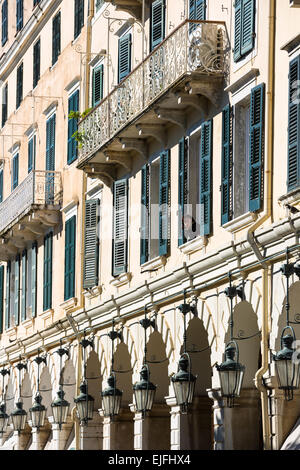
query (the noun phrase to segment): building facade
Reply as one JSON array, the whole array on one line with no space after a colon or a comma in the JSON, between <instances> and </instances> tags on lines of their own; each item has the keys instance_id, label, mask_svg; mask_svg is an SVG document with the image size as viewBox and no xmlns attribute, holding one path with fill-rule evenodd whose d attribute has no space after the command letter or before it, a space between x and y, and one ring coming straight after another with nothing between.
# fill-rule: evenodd
<instances>
[{"instance_id":1,"label":"building facade","mask_svg":"<svg viewBox=\"0 0 300 470\"><path fill-rule=\"evenodd\" d=\"M275 354L283 347L282 335L289 330L300 339L298 306L300 295L297 265L300 223L300 45L298 0L279 0L268 0L118 0L112 1L64 0L2 0L0 76L2 92L0 187L0 363L2 400L10 416L17 400L28 414L20 434L10 425L1 435L2 449L78 449L247 450L296 448L300 410L299 389L292 386L287 393L277 379ZM229 345L234 345L235 360L244 367L243 386L232 407L224 395L219 372ZM196 377L193 400L186 409L176 399L173 385L179 368ZM107 417L101 394L113 372L112 390L123 391L119 414ZM93 400L88 424L78 418L78 397L84 383ZM150 384L145 385L148 403L156 386L152 407L146 413L140 408L134 391L150 371ZM62 388L70 405L62 425L57 423L53 401ZM47 419L39 427L29 411L37 394L41 395ZM293 362L296 383L298 358L294 355Z\"/></svg>"}]
</instances>

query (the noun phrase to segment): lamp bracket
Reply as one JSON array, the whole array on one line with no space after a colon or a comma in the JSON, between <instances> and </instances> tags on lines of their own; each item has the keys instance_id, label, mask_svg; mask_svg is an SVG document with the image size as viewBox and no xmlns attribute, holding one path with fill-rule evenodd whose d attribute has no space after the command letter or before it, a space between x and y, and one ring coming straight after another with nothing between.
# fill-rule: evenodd
<instances>
[{"instance_id":1,"label":"lamp bracket","mask_svg":"<svg viewBox=\"0 0 300 470\"><path fill-rule=\"evenodd\" d=\"M123 340L122 335L122 334L123 333L119 332L113 330L108 333L109 338L113 341L118 338L122 341Z\"/></svg>"},{"instance_id":2,"label":"lamp bracket","mask_svg":"<svg viewBox=\"0 0 300 470\"><path fill-rule=\"evenodd\" d=\"M27 364L25 363L21 363L21 362L17 364L16 367L20 372L22 369L26 369L27 371Z\"/></svg>"},{"instance_id":3,"label":"lamp bracket","mask_svg":"<svg viewBox=\"0 0 300 470\"><path fill-rule=\"evenodd\" d=\"M153 320L147 319L149 318L145 318L139 321L139 322L141 326L145 329L146 329L151 326L155 329L155 321Z\"/></svg>"},{"instance_id":4,"label":"lamp bracket","mask_svg":"<svg viewBox=\"0 0 300 470\"><path fill-rule=\"evenodd\" d=\"M8 374L10 375L10 369L4 369L4 368L0 370L0 372L3 377Z\"/></svg>"},{"instance_id":5,"label":"lamp bracket","mask_svg":"<svg viewBox=\"0 0 300 470\"><path fill-rule=\"evenodd\" d=\"M35 359L34 357L34 361L37 362L35 363L39 365L44 362L46 365L47 358L46 354L43 356L37 356Z\"/></svg>"},{"instance_id":6,"label":"lamp bracket","mask_svg":"<svg viewBox=\"0 0 300 470\"><path fill-rule=\"evenodd\" d=\"M65 348L61 348L63 347L59 348L59 349L55 351L61 358L65 353L69 358L69 349Z\"/></svg>"},{"instance_id":7,"label":"lamp bracket","mask_svg":"<svg viewBox=\"0 0 300 470\"><path fill-rule=\"evenodd\" d=\"M93 339L89 340L90 339L82 339L84 340L80 341L81 346L85 349L86 347L91 346L93 349L94 347L94 343Z\"/></svg>"}]
</instances>

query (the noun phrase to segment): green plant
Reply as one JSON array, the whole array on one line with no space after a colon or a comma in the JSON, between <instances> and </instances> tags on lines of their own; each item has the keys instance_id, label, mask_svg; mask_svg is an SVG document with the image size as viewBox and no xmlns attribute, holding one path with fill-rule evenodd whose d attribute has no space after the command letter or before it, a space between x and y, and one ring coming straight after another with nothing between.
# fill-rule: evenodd
<instances>
[{"instance_id":1,"label":"green plant","mask_svg":"<svg viewBox=\"0 0 300 470\"><path fill-rule=\"evenodd\" d=\"M76 119L77 121L83 119L91 110L91 108L87 108L86 110L81 113L78 111L70 111L69 115L68 116L69 119ZM76 141L78 143L78 147L81 148L85 138L85 133L83 132L79 132L77 129L72 135L72 136Z\"/></svg>"}]
</instances>

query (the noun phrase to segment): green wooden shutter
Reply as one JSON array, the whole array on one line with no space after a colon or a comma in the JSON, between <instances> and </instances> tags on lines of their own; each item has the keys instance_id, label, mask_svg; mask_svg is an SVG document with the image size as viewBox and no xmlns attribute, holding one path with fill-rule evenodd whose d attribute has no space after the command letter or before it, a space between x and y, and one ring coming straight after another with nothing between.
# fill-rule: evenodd
<instances>
[{"instance_id":1,"label":"green wooden shutter","mask_svg":"<svg viewBox=\"0 0 300 470\"><path fill-rule=\"evenodd\" d=\"M14 296L14 311L15 325L19 325L19 320L20 300L20 257L19 254L16 258L15 263L15 275Z\"/></svg>"},{"instance_id":2,"label":"green wooden shutter","mask_svg":"<svg viewBox=\"0 0 300 470\"><path fill-rule=\"evenodd\" d=\"M3 170L4 169L0 170L0 204L3 200Z\"/></svg>"},{"instance_id":3,"label":"green wooden shutter","mask_svg":"<svg viewBox=\"0 0 300 470\"><path fill-rule=\"evenodd\" d=\"M23 0L17 0L16 3L16 28L17 32L21 30L23 27Z\"/></svg>"},{"instance_id":4,"label":"green wooden shutter","mask_svg":"<svg viewBox=\"0 0 300 470\"><path fill-rule=\"evenodd\" d=\"M77 159L77 143L74 137L72 137L77 130L78 126L77 122L79 121L75 118L68 119L68 136L67 159L67 163L70 164ZM76 90L71 96L68 101L68 115L72 111L79 111L79 90Z\"/></svg>"},{"instance_id":5,"label":"green wooden shutter","mask_svg":"<svg viewBox=\"0 0 300 470\"><path fill-rule=\"evenodd\" d=\"M187 204L188 184L188 139L182 138L179 142L179 162L178 185L178 194L179 216L179 229L178 246L180 246L186 242L186 239L184 235L184 229L183 220L185 213L185 205Z\"/></svg>"},{"instance_id":6,"label":"green wooden shutter","mask_svg":"<svg viewBox=\"0 0 300 470\"><path fill-rule=\"evenodd\" d=\"M150 39L151 51L158 45L162 42L165 36L165 0L157 0L152 3L151 8L151 24Z\"/></svg>"},{"instance_id":7,"label":"green wooden shutter","mask_svg":"<svg viewBox=\"0 0 300 470\"><path fill-rule=\"evenodd\" d=\"M168 150L161 153L160 158L160 165L159 188L159 256L167 255L169 248L169 202L170 180L169 182L170 165L169 150Z\"/></svg>"},{"instance_id":8,"label":"green wooden shutter","mask_svg":"<svg viewBox=\"0 0 300 470\"><path fill-rule=\"evenodd\" d=\"M128 182L126 178L115 182L113 187L114 201L113 224L113 250L112 273L114 277L127 271L127 255L128 239L127 241L128 233Z\"/></svg>"},{"instance_id":9,"label":"green wooden shutter","mask_svg":"<svg viewBox=\"0 0 300 470\"><path fill-rule=\"evenodd\" d=\"M243 56L252 50L254 46L255 22L255 0L243 0L242 7L242 25L241 48L241 55Z\"/></svg>"},{"instance_id":10,"label":"green wooden shutter","mask_svg":"<svg viewBox=\"0 0 300 470\"><path fill-rule=\"evenodd\" d=\"M6 296L5 315L5 329L8 329L10 326L10 290L11 270L11 261L8 261L7 263L6 276Z\"/></svg>"},{"instance_id":11,"label":"green wooden shutter","mask_svg":"<svg viewBox=\"0 0 300 470\"><path fill-rule=\"evenodd\" d=\"M46 170L50 172L55 171L55 147L56 125L56 116L55 114L47 120L46 127ZM54 176L51 172L46 175L46 195L45 193L46 202L49 204L53 203L54 195Z\"/></svg>"},{"instance_id":12,"label":"green wooden shutter","mask_svg":"<svg viewBox=\"0 0 300 470\"><path fill-rule=\"evenodd\" d=\"M241 56L241 47L242 25L242 0L235 0L235 4L234 19L235 23L234 40L234 60L235 62L239 60Z\"/></svg>"},{"instance_id":13,"label":"green wooden shutter","mask_svg":"<svg viewBox=\"0 0 300 470\"><path fill-rule=\"evenodd\" d=\"M98 285L98 281L99 249L99 231L98 227L99 219L99 206L100 202L99 199L91 199L86 201L85 212L85 228L84 251L84 271L83 288L89 288Z\"/></svg>"},{"instance_id":14,"label":"green wooden shutter","mask_svg":"<svg viewBox=\"0 0 300 470\"><path fill-rule=\"evenodd\" d=\"M221 224L224 225L231 219L232 205L232 137L232 110L229 104L223 109L222 118L222 170L221 175L222 179L221 190Z\"/></svg>"},{"instance_id":15,"label":"green wooden shutter","mask_svg":"<svg viewBox=\"0 0 300 470\"><path fill-rule=\"evenodd\" d=\"M118 70L118 74L119 82L123 79L130 73L131 69L131 45L132 43L131 38L131 34L127 34L119 39L119 49Z\"/></svg>"},{"instance_id":16,"label":"green wooden shutter","mask_svg":"<svg viewBox=\"0 0 300 470\"><path fill-rule=\"evenodd\" d=\"M34 46L33 53L33 88L35 88L39 80L40 76L40 39L39 39Z\"/></svg>"},{"instance_id":17,"label":"green wooden shutter","mask_svg":"<svg viewBox=\"0 0 300 470\"><path fill-rule=\"evenodd\" d=\"M300 182L300 101L297 92L299 88L300 72L300 56L290 62L289 71L289 108L288 131L288 178L287 183L288 191L292 190L299 186Z\"/></svg>"},{"instance_id":18,"label":"green wooden shutter","mask_svg":"<svg viewBox=\"0 0 300 470\"><path fill-rule=\"evenodd\" d=\"M37 307L36 295L37 293L37 244L36 242L32 244L31 259L31 301L32 313L32 317L36 317Z\"/></svg>"},{"instance_id":19,"label":"green wooden shutter","mask_svg":"<svg viewBox=\"0 0 300 470\"><path fill-rule=\"evenodd\" d=\"M66 221L65 228L65 273L64 296L64 300L74 297L75 293L75 254L76 232L76 217L75 215Z\"/></svg>"},{"instance_id":20,"label":"green wooden shutter","mask_svg":"<svg viewBox=\"0 0 300 470\"><path fill-rule=\"evenodd\" d=\"M5 44L8 38L8 0L4 0L4 1L2 5L2 46Z\"/></svg>"},{"instance_id":21,"label":"green wooden shutter","mask_svg":"<svg viewBox=\"0 0 300 470\"><path fill-rule=\"evenodd\" d=\"M35 167L35 160L36 142L36 137L35 135L29 140L28 145L28 173L30 173Z\"/></svg>"},{"instance_id":22,"label":"green wooden shutter","mask_svg":"<svg viewBox=\"0 0 300 470\"><path fill-rule=\"evenodd\" d=\"M212 183L211 179L212 165L212 137L213 121L211 120L204 123L201 130L201 146L200 169L200 202L201 224L200 232L202 236L211 234L211 217Z\"/></svg>"},{"instance_id":23,"label":"green wooden shutter","mask_svg":"<svg viewBox=\"0 0 300 470\"><path fill-rule=\"evenodd\" d=\"M52 29L52 65L54 65L58 59L58 57L60 53L60 25L61 21L60 16L60 11L55 17L53 20Z\"/></svg>"},{"instance_id":24,"label":"green wooden shutter","mask_svg":"<svg viewBox=\"0 0 300 470\"><path fill-rule=\"evenodd\" d=\"M8 95L8 84L6 84L2 90L2 128L5 124L7 119L7 115Z\"/></svg>"},{"instance_id":25,"label":"green wooden shutter","mask_svg":"<svg viewBox=\"0 0 300 470\"><path fill-rule=\"evenodd\" d=\"M16 93L16 107L17 109L20 105L23 98L23 63L18 67L17 72Z\"/></svg>"},{"instance_id":26,"label":"green wooden shutter","mask_svg":"<svg viewBox=\"0 0 300 470\"><path fill-rule=\"evenodd\" d=\"M4 301L4 267L2 264L0 267L0 335L3 331L3 325Z\"/></svg>"},{"instance_id":27,"label":"green wooden shutter","mask_svg":"<svg viewBox=\"0 0 300 470\"><path fill-rule=\"evenodd\" d=\"M103 64L99 66L94 68L93 71L92 92L92 104L93 106L97 106L102 99L103 97L103 75L104 71Z\"/></svg>"},{"instance_id":28,"label":"green wooden shutter","mask_svg":"<svg viewBox=\"0 0 300 470\"><path fill-rule=\"evenodd\" d=\"M17 153L13 158L13 164L12 181L12 190L14 190L18 185L19 166L19 154Z\"/></svg>"},{"instance_id":29,"label":"green wooden shutter","mask_svg":"<svg viewBox=\"0 0 300 470\"><path fill-rule=\"evenodd\" d=\"M44 268L43 299L43 311L50 309L52 306L52 263L53 241L53 233L51 232L45 236L44 241Z\"/></svg>"},{"instance_id":30,"label":"green wooden shutter","mask_svg":"<svg viewBox=\"0 0 300 470\"><path fill-rule=\"evenodd\" d=\"M261 208L262 198L262 186L263 164L264 134L264 118L265 88L265 84L262 84L251 90L250 121L250 134L249 169L249 210L252 212L259 210Z\"/></svg>"},{"instance_id":31,"label":"green wooden shutter","mask_svg":"<svg viewBox=\"0 0 300 470\"><path fill-rule=\"evenodd\" d=\"M84 24L84 0L75 0L74 11L74 39L76 39L80 33L82 28Z\"/></svg>"},{"instance_id":32,"label":"green wooden shutter","mask_svg":"<svg viewBox=\"0 0 300 470\"><path fill-rule=\"evenodd\" d=\"M143 264L148 261L149 251L149 165L144 165L142 169L142 175L141 173L142 178L141 185L141 229L140 252L140 264Z\"/></svg>"},{"instance_id":33,"label":"green wooden shutter","mask_svg":"<svg viewBox=\"0 0 300 470\"><path fill-rule=\"evenodd\" d=\"M27 277L27 250L24 250L22 254L22 260L21 271L22 275L21 288L21 321L24 321L26 318L26 297Z\"/></svg>"}]
</instances>

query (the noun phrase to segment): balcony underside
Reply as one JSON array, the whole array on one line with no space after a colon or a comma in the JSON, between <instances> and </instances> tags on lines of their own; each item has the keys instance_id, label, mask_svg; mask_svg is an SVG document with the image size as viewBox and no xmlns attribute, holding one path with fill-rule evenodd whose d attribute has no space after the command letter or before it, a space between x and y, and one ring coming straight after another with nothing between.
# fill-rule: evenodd
<instances>
[{"instance_id":1,"label":"balcony underside","mask_svg":"<svg viewBox=\"0 0 300 470\"><path fill-rule=\"evenodd\" d=\"M7 261L15 257L19 253L27 247L29 243L37 240L40 236L44 236L45 232L50 228L59 224L61 218L60 211L60 206L48 205L33 205L13 221L10 225L5 228L0 235L0 261Z\"/></svg>"},{"instance_id":2,"label":"balcony underside","mask_svg":"<svg viewBox=\"0 0 300 470\"><path fill-rule=\"evenodd\" d=\"M130 122L102 147L78 166L86 172L88 176L100 179L105 184L109 186L117 179L120 172L124 174L124 170L131 172L135 160L139 159L141 164L146 163L149 157L149 145L154 138L164 150L168 145L168 132L172 126L177 126L183 136L186 132L188 123L187 116L195 109L198 114L198 120L204 120L208 118L208 110L210 105L219 106L223 80L223 75L216 76L205 76L196 73L192 73L185 76L162 95L148 108Z\"/></svg>"},{"instance_id":3,"label":"balcony underside","mask_svg":"<svg viewBox=\"0 0 300 470\"><path fill-rule=\"evenodd\" d=\"M139 20L142 20L142 10L143 0L107 0L108 3L110 3L116 7L116 11L123 11L128 13L134 17ZM145 6L148 6L149 2L149 0L145 0Z\"/></svg>"}]
</instances>

